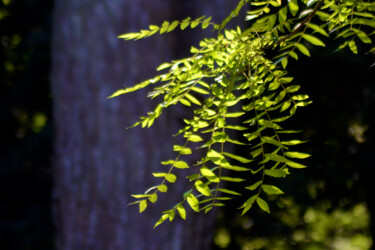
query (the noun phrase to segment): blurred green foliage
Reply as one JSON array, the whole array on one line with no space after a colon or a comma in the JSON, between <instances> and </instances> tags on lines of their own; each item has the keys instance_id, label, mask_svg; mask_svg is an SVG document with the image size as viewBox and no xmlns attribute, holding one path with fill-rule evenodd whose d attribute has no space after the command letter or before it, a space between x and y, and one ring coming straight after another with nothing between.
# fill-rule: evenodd
<instances>
[{"instance_id":1,"label":"blurred green foliage","mask_svg":"<svg viewBox=\"0 0 375 250\"><path fill-rule=\"evenodd\" d=\"M53 249L53 231L51 211L51 192L52 188L51 165L52 142L51 117L51 98L49 94L50 44L52 1L44 0L33 1L27 0L1 0L0 5L0 76L1 80L0 91L0 142L0 198L0 249Z\"/></svg>"}]
</instances>

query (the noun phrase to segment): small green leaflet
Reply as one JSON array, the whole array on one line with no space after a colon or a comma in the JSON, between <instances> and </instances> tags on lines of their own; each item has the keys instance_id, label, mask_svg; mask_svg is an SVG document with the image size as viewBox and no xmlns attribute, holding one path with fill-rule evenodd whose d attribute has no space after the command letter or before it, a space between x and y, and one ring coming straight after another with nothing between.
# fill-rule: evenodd
<instances>
[{"instance_id":1,"label":"small green leaflet","mask_svg":"<svg viewBox=\"0 0 375 250\"><path fill-rule=\"evenodd\" d=\"M267 203L268 202L265 202L262 198L258 197L257 197L256 201L259 207L264 211L268 213L270 213L269 207Z\"/></svg>"},{"instance_id":2,"label":"small green leaflet","mask_svg":"<svg viewBox=\"0 0 375 250\"><path fill-rule=\"evenodd\" d=\"M240 162L245 164L251 162L252 162L252 160L244 158L244 157L239 156L225 152L222 153L222 154L227 156Z\"/></svg>"},{"instance_id":3,"label":"small green leaflet","mask_svg":"<svg viewBox=\"0 0 375 250\"><path fill-rule=\"evenodd\" d=\"M294 162L290 161L287 161L286 164L287 165L293 168L306 168L307 166Z\"/></svg>"},{"instance_id":4,"label":"small green leaflet","mask_svg":"<svg viewBox=\"0 0 375 250\"><path fill-rule=\"evenodd\" d=\"M149 198L150 202L155 203L157 200L157 195L158 194L155 193L151 194Z\"/></svg>"},{"instance_id":5,"label":"small green leaflet","mask_svg":"<svg viewBox=\"0 0 375 250\"><path fill-rule=\"evenodd\" d=\"M238 178L230 177L226 177L222 176L221 175L220 180L232 182L241 182L246 180L247 179Z\"/></svg>"},{"instance_id":6,"label":"small green leaflet","mask_svg":"<svg viewBox=\"0 0 375 250\"><path fill-rule=\"evenodd\" d=\"M297 0L288 0L288 6L291 14L294 16L296 15L299 9L298 2Z\"/></svg>"},{"instance_id":7,"label":"small green leaflet","mask_svg":"<svg viewBox=\"0 0 375 250\"><path fill-rule=\"evenodd\" d=\"M278 178L283 177L284 177L288 174L286 172L280 169L267 169L266 171L265 169L265 174L269 176Z\"/></svg>"},{"instance_id":8,"label":"small green leaflet","mask_svg":"<svg viewBox=\"0 0 375 250\"><path fill-rule=\"evenodd\" d=\"M175 182L177 178L176 175L169 173L171 174L167 174L165 177L165 178L168 182L173 183Z\"/></svg>"},{"instance_id":9,"label":"small green leaflet","mask_svg":"<svg viewBox=\"0 0 375 250\"><path fill-rule=\"evenodd\" d=\"M304 159L309 157L312 155L308 154L299 152L294 152L288 151L290 152L285 152L284 155L288 157L293 158Z\"/></svg>"},{"instance_id":10,"label":"small green leaflet","mask_svg":"<svg viewBox=\"0 0 375 250\"><path fill-rule=\"evenodd\" d=\"M163 214L161 217L154 226L154 229L163 222L170 217L169 216L168 214Z\"/></svg>"},{"instance_id":11,"label":"small green leaflet","mask_svg":"<svg viewBox=\"0 0 375 250\"><path fill-rule=\"evenodd\" d=\"M142 213L147 207L147 200L142 200L139 204L139 213Z\"/></svg>"},{"instance_id":12,"label":"small green leaflet","mask_svg":"<svg viewBox=\"0 0 375 250\"><path fill-rule=\"evenodd\" d=\"M190 193L187 197L187 201L190 206L194 211L199 212L199 202L197 198L192 194Z\"/></svg>"},{"instance_id":13,"label":"small green leaflet","mask_svg":"<svg viewBox=\"0 0 375 250\"><path fill-rule=\"evenodd\" d=\"M179 214L181 218L185 220L186 218L186 211L182 204L179 204L177 207L178 214Z\"/></svg>"},{"instance_id":14,"label":"small green leaflet","mask_svg":"<svg viewBox=\"0 0 375 250\"><path fill-rule=\"evenodd\" d=\"M220 180L211 170L206 167L202 167L200 170L200 171L204 177L206 177L209 181L214 182L220 182Z\"/></svg>"},{"instance_id":15,"label":"small green leaflet","mask_svg":"<svg viewBox=\"0 0 375 250\"><path fill-rule=\"evenodd\" d=\"M182 161L177 161L172 165L175 167L180 169L184 169L189 168L188 164L186 162Z\"/></svg>"},{"instance_id":16,"label":"small green leaflet","mask_svg":"<svg viewBox=\"0 0 375 250\"><path fill-rule=\"evenodd\" d=\"M254 190L260 186L263 182L262 180L259 181L250 186L246 187L246 189L253 190Z\"/></svg>"},{"instance_id":17,"label":"small green leaflet","mask_svg":"<svg viewBox=\"0 0 375 250\"><path fill-rule=\"evenodd\" d=\"M277 195L285 193L277 187L272 185L264 185L266 184L262 185L262 190L266 193L272 195Z\"/></svg>"},{"instance_id":18,"label":"small green leaflet","mask_svg":"<svg viewBox=\"0 0 375 250\"><path fill-rule=\"evenodd\" d=\"M198 180L195 182L195 186L197 190L201 193L206 196L212 196L211 192L210 191L209 187L200 180Z\"/></svg>"},{"instance_id":19,"label":"small green leaflet","mask_svg":"<svg viewBox=\"0 0 375 250\"><path fill-rule=\"evenodd\" d=\"M303 54L309 57L310 57L310 53L309 51L303 44L299 43L297 44L296 45L297 49Z\"/></svg>"},{"instance_id":20,"label":"small green leaflet","mask_svg":"<svg viewBox=\"0 0 375 250\"><path fill-rule=\"evenodd\" d=\"M189 139L189 141L195 142L199 142L204 140L198 135L191 135L188 139Z\"/></svg>"},{"instance_id":21,"label":"small green leaflet","mask_svg":"<svg viewBox=\"0 0 375 250\"><path fill-rule=\"evenodd\" d=\"M244 215L252 206L258 196L259 195L254 195L248 199L240 208L244 208L241 215Z\"/></svg>"},{"instance_id":22,"label":"small green leaflet","mask_svg":"<svg viewBox=\"0 0 375 250\"><path fill-rule=\"evenodd\" d=\"M325 44L319 39L318 38L308 34L303 34L302 37L307 41L316 46L320 46L325 47Z\"/></svg>"},{"instance_id":23,"label":"small green leaflet","mask_svg":"<svg viewBox=\"0 0 375 250\"><path fill-rule=\"evenodd\" d=\"M225 193L235 195L241 196L241 194L237 192L231 190L225 189L219 189L221 188L217 189L219 191L223 193Z\"/></svg>"},{"instance_id":24,"label":"small green leaflet","mask_svg":"<svg viewBox=\"0 0 375 250\"><path fill-rule=\"evenodd\" d=\"M160 185L156 188L161 192L167 192L168 189L166 185L162 184L164 185Z\"/></svg>"}]
</instances>

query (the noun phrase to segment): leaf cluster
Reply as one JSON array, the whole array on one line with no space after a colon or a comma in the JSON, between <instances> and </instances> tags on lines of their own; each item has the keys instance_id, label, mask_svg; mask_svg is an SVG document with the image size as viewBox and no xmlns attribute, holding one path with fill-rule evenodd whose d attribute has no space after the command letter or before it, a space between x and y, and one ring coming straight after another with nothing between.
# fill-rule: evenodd
<instances>
[{"instance_id":1,"label":"leaf cluster","mask_svg":"<svg viewBox=\"0 0 375 250\"><path fill-rule=\"evenodd\" d=\"M164 212L154 227L168 219L172 222L177 212L182 219L186 219L186 206L197 212L203 211L208 212L214 207L223 206L225 201L243 194L226 188L225 182L241 182L256 177L257 181L244 188L251 191L252 195L246 198L240 209L244 215L255 203L266 212L271 212L265 198L270 195L280 195L284 192L272 183L272 178L283 178L290 173L290 168L300 169L307 167L299 162L311 155L293 150L293 146L303 143L296 135L297 131L284 128L283 123L295 114L297 110L312 103L307 94L299 94L300 85L296 84L286 70L290 59L298 60L301 55L310 56L311 46L325 46L323 37L332 37L343 40L338 50L348 47L354 53L358 53L357 42L372 44L375 24L375 3L366 1L344 0L290 0L286 2L279 0L253 1L240 0L237 6L221 24L213 24L210 17L188 18L182 21L165 22L160 26L150 25L148 30L121 35L120 38L135 40L180 29L212 26L216 32L216 37L203 39L197 47L191 47L191 56L161 64L157 70L163 72L132 87L119 90L110 97L128 93L152 85L156 85L148 95L149 98L159 98L160 102L153 111L142 117L134 126L150 127L166 108L172 105L183 105L189 107L194 116L184 118L185 125L176 133L185 139L184 145L174 145L175 158L161 162L163 170L152 175L161 179L160 184L149 189L143 194L132 195L139 200L133 203L139 204L139 211L143 212L150 203L155 203L159 195L168 191L168 186L178 181L176 172L191 168L194 174L184 175L191 184L177 204ZM226 25L246 6L251 6L246 16L248 28L225 29ZM236 155L227 150L231 144L248 150L248 155ZM186 157L198 150L205 152L200 160L190 164ZM274 51L274 58L268 58L265 53L270 50ZM231 137L233 131L241 134L241 139Z\"/></svg>"}]
</instances>

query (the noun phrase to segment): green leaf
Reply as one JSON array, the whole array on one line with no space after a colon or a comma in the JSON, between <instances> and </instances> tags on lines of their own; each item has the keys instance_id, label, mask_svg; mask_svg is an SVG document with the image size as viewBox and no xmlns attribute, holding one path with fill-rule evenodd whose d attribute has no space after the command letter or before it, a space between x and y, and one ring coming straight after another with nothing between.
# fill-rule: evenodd
<instances>
[{"instance_id":1,"label":"green leaf","mask_svg":"<svg viewBox=\"0 0 375 250\"><path fill-rule=\"evenodd\" d=\"M167 192L168 189L166 185L162 184L164 185L160 185L156 188L161 192Z\"/></svg>"},{"instance_id":2,"label":"green leaf","mask_svg":"<svg viewBox=\"0 0 375 250\"><path fill-rule=\"evenodd\" d=\"M224 31L226 32L224 32L227 39L229 40L233 40L234 38L234 37L233 33L227 30Z\"/></svg>"},{"instance_id":3,"label":"green leaf","mask_svg":"<svg viewBox=\"0 0 375 250\"><path fill-rule=\"evenodd\" d=\"M349 43L349 47L351 51L355 54L359 53L358 52L356 44L354 40L351 40Z\"/></svg>"},{"instance_id":4,"label":"green leaf","mask_svg":"<svg viewBox=\"0 0 375 250\"><path fill-rule=\"evenodd\" d=\"M262 190L266 193L270 195L276 195L283 194L283 191L278 188L278 187L271 185L262 185Z\"/></svg>"},{"instance_id":5,"label":"green leaf","mask_svg":"<svg viewBox=\"0 0 375 250\"><path fill-rule=\"evenodd\" d=\"M293 158L304 159L309 157L312 155L308 154L299 152L294 152L288 151L290 152L285 152L284 155L288 157Z\"/></svg>"},{"instance_id":6,"label":"green leaf","mask_svg":"<svg viewBox=\"0 0 375 250\"><path fill-rule=\"evenodd\" d=\"M293 16L295 16L297 14L299 9L298 2L297 0L288 0L288 6L290 11Z\"/></svg>"},{"instance_id":7,"label":"green leaf","mask_svg":"<svg viewBox=\"0 0 375 250\"><path fill-rule=\"evenodd\" d=\"M244 188L251 190L254 190L258 188L263 182L262 180L259 181L250 186Z\"/></svg>"},{"instance_id":8,"label":"green leaf","mask_svg":"<svg viewBox=\"0 0 375 250\"><path fill-rule=\"evenodd\" d=\"M306 168L307 166L294 162L290 161L286 162L286 164L287 165L293 168L298 168L298 169L302 168Z\"/></svg>"},{"instance_id":9,"label":"green leaf","mask_svg":"<svg viewBox=\"0 0 375 250\"><path fill-rule=\"evenodd\" d=\"M177 178L176 175L170 173L166 175L165 178L168 182L173 183L175 182Z\"/></svg>"},{"instance_id":10,"label":"green leaf","mask_svg":"<svg viewBox=\"0 0 375 250\"><path fill-rule=\"evenodd\" d=\"M237 192L231 190L219 188L220 189L216 189L219 191L223 193L225 193L235 195L241 196L241 194Z\"/></svg>"},{"instance_id":11,"label":"green leaf","mask_svg":"<svg viewBox=\"0 0 375 250\"><path fill-rule=\"evenodd\" d=\"M190 193L187 197L187 201L190 206L194 211L199 212L199 202L197 198L192 194Z\"/></svg>"},{"instance_id":12,"label":"green leaf","mask_svg":"<svg viewBox=\"0 0 375 250\"><path fill-rule=\"evenodd\" d=\"M284 157L276 154L265 154L265 158L272 161L279 162L285 162L289 161Z\"/></svg>"},{"instance_id":13,"label":"green leaf","mask_svg":"<svg viewBox=\"0 0 375 250\"><path fill-rule=\"evenodd\" d=\"M282 141L281 143L284 145L296 145L300 144L305 143L308 141L295 140L291 140L289 141Z\"/></svg>"},{"instance_id":14,"label":"green leaf","mask_svg":"<svg viewBox=\"0 0 375 250\"><path fill-rule=\"evenodd\" d=\"M218 183L219 181L220 183L220 180L211 170L206 167L202 167L200 170L200 171L204 177L206 177L209 181Z\"/></svg>"},{"instance_id":15,"label":"green leaf","mask_svg":"<svg viewBox=\"0 0 375 250\"><path fill-rule=\"evenodd\" d=\"M160 34L162 34L166 32L167 32L167 31L169 27L169 22L168 21L164 21L160 30Z\"/></svg>"},{"instance_id":16,"label":"green leaf","mask_svg":"<svg viewBox=\"0 0 375 250\"><path fill-rule=\"evenodd\" d=\"M197 190L201 193L206 196L212 196L212 192L211 194L209 187L201 181L199 180L198 179L195 183L195 186Z\"/></svg>"},{"instance_id":17,"label":"green leaf","mask_svg":"<svg viewBox=\"0 0 375 250\"><path fill-rule=\"evenodd\" d=\"M286 172L280 169L266 169L264 173L269 176L277 178L281 178L286 176L287 174Z\"/></svg>"},{"instance_id":18,"label":"green leaf","mask_svg":"<svg viewBox=\"0 0 375 250\"><path fill-rule=\"evenodd\" d=\"M155 203L156 202L158 197L156 193L152 193L154 194L151 194L149 198L150 202Z\"/></svg>"},{"instance_id":19,"label":"green leaf","mask_svg":"<svg viewBox=\"0 0 375 250\"><path fill-rule=\"evenodd\" d=\"M153 173L151 174L155 177L164 177L168 174L166 173Z\"/></svg>"},{"instance_id":20,"label":"green leaf","mask_svg":"<svg viewBox=\"0 0 375 250\"><path fill-rule=\"evenodd\" d=\"M241 126L237 125L236 126L232 125L227 125L226 124L225 129L231 129L241 131L249 129L246 127Z\"/></svg>"},{"instance_id":21,"label":"green leaf","mask_svg":"<svg viewBox=\"0 0 375 250\"><path fill-rule=\"evenodd\" d=\"M163 222L170 217L169 216L168 214L163 214L161 217L154 226L154 229Z\"/></svg>"},{"instance_id":22,"label":"green leaf","mask_svg":"<svg viewBox=\"0 0 375 250\"><path fill-rule=\"evenodd\" d=\"M245 112L234 112L232 113L227 113L226 112L225 117L230 118L240 117L241 116L245 114Z\"/></svg>"},{"instance_id":23,"label":"green leaf","mask_svg":"<svg viewBox=\"0 0 375 250\"><path fill-rule=\"evenodd\" d=\"M174 210L170 210L168 214L168 217L171 222L174 218L175 216L175 211Z\"/></svg>"},{"instance_id":24,"label":"green leaf","mask_svg":"<svg viewBox=\"0 0 375 250\"><path fill-rule=\"evenodd\" d=\"M250 171L250 169L244 167L234 166L227 164L223 165L221 165L221 167L229 170L236 171Z\"/></svg>"},{"instance_id":25,"label":"green leaf","mask_svg":"<svg viewBox=\"0 0 375 250\"><path fill-rule=\"evenodd\" d=\"M190 107L191 105L191 103L187 100L182 98L178 100L180 101L178 102L180 102L184 105Z\"/></svg>"},{"instance_id":26,"label":"green leaf","mask_svg":"<svg viewBox=\"0 0 375 250\"><path fill-rule=\"evenodd\" d=\"M300 44L296 44L297 49L303 54L309 57L310 57L310 53L309 51L303 44L299 43Z\"/></svg>"},{"instance_id":27,"label":"green leaf","mask_svg":"<svg viewBox=\"0 0 375 250\"><path fill-rule=\"evenodd\" d=\"M193 135L195 134L191 135L188 137L189 142L190 141L195 142L203 141L203 139L198 135Z\"/></svg>"},{"instance_id":28,"label":"green leaf","mask_svg":"<svg viewBox=\"0 0 375 250\"><path fill-rule=\"evenodd\" d=\"M238 178L230 177L226 177L222 176L221 175L220 180L224 181L235 182L241 182L246 180L247 179Z\"/></svg>"},{"instance_id":29,"label":"green leaf","mask_svg":"<svg viewBox=\"0 0 375 250\"><path fill-rule=\"evenodd\" d=\"M192 154L192 150L189 148L184 148L178 152L183 155L187 155Z\"/></svg>"},{"instance_id":30,"label":"green leaf","mask_svg":"<svg viewBox=\"0 0 375 250\"><path fill-rule=\"evenodd\" d=\"M183 30L187 28L190 24L191 17L188 17L182 21L180 25L180 29Z\"/></svg>"},{"instance_id":31,"label":"green leaf","mask_svg":"<svg viewBox=\"0 0 375 250\"><path fill-rule=\"evenodd\" d=\"M171 32L172 31L179 25L179 21L173 21L169 26L167 32Z\"/></svg>"},{"instance_id":32,"label":"green leaf","mask_svg":"<svg viewBox=\"0 0 375 250\"><path fill-rule=\"evenodd\" d=\"M258 196L259 195L254 195L248 199L240 208L244 208L241 215L243 215L251 208L255 201Z\"/></svg>"},{"instance_id":33,"label":"green leaf","mask_svg":"<svg viewBox=\"0 0 375 250\"><path fill-rule=\"evenodd\" d=\"M222 154L227 156L240 162L245 164L251 162L252 162L252 160L248 159L247 159L243 157L228 153L224 152Z\"/></svg>"},{"instance_id":34,"label":"green leaf","mask_svg":"<svg viewBox=\"0 0 375 250\"><path fill-rule=\"evenodd\" d=\"M311 23L307 23L307 27L308 27L321 34L327 37L329 36L327 32L321 27L317 25L310 22Z\"/></svg>"},{"instance_id":35,"label":"green leaf","mask_svg":"<svg viewBox=\"0 0 375 250\"><path fill-rule=\"evenodd\" d=\"M270 213L269 207L267 203L268 202L265 202L262 198L258 197L257 197L256 201L260 208L264 211L268 213Z\"/></svg>"},{"instance_id":36,"label":"green leaf","mask_svg":"<svg viewBox=\"0 0 375 250\"><path fill-rule=\"evenodd\" d=\"M188 164L186 162L182 161L177 161L172 165L175 167L180 169L184 169L189 168Z\"/></svg>"},{"instance_id":37,"label":"green leaf","mask_svg":"<svg viewBox=\"0 0 375 250\"><path fill-rule=\"evenodd\" d=\"M164 69L168 68L172 66L172 64L168 63L165 63L161 64L161 65L157 67L157 71L160 71Z\"/></svg>"},{"instance_id":38,"label":"green leaf","mask_svg":"<svg viewBox=\"0 0 375 250\"><path fill-rule=\"evenodd\" d=\"M182 204L179 204L177 207L178 214L179 214L182 219L186 220L186 211Z\"/></svg>"},{"instance_id":39,"label":"green leaf","mask_svg":"<svg viewBox=\"0 0 375 250\"><path fill-rule=\"evenodd\" d=\"M287 19L287 6L286 6L282 8L281 8L278 13L278 20L280 24L283 24Z\"/></svg>"},{"instance_id":40,"label":"green leaf","mask_svg":"<svg viewBox=\"0 0 375 250\"><path fill-rule=\"evenodd\" d=\"M319 39L318 38L308 34L303 34L302 37L307 41L314 45L319 46L325 47L325 44Z\"/></svg>"},{"instance_id":41,"label":"green leaf","mask_svg":"<svg viewBox=\"0 0 375 250\"><path fill-rule=\"evenodd\" d=\"M287 57L284 57L281 61L282 67L285 69L287 67L288 61Z\"/></svg>"},{"instance_id":42,"label":"green leaf","mask_svg":"<svg viewBox=\"0 0 375 250\"><path fill-rule=\"evenodd\" d=\"M195 104L201 106L199 105L203 105L201 103L197 98L190 94L186 94L185 97L190 101Z\"/></svg>"},{"instance_id":43,"label":"green leaf","mask_svg":"<svg viewBox=\"0 0 375 250\"><path fill-rule=\"evenodd\" d=\"M133 197L138 199L139 198L144 198L149 197L149 194L133 194L135 195L130 195Z\"/></svg>"},{"instance_id":44,"label":"green leaf","mask_svg":"<svg viewBox=\"0 0 375 250\"><path fill-rule=\"evenodd\" d=\"M139 213L142 213L147 207L147 200L142 200L139 204Z\"/></svg>"}]
</instances>

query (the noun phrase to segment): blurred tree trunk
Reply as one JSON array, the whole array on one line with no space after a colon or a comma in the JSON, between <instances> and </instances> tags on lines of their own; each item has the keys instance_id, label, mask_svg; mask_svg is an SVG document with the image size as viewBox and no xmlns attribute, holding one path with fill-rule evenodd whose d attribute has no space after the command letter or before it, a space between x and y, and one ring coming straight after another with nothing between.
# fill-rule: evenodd
<instances>
[{"instance_id":1,"label":"blurred tree trunk","mask_svg":"<svg viewBox=\"0 0 375 250\"><path fill-rule=\"evenodd\" d=\"M54 107L55 139L55 176L54 207L57 232L57 249L209 249L213 238L214 215L195 215L189 214L186 222L177 219L172 223L164 223L153 231L153 226L159 217L161 211L168 209L180 200L185 188L178 184L170 188L168 200L160 196L158 203L139 216L137 206L127 206L132 200L129 194L142 192L148 187L157 183L151 175L159 166L159 162L169 158L172 142L171 133L177 131L177 120L178 110L167 113L150 129L140 129L124 130L136 121L138 116L144 114L152 108L152 103L145 100L145 93L139 93L108 100L107 96L118 89L135 83L150 76L156 66L171 57L171 47L178 43L173 36L157 37L137 42L124 42L116 37L120 34L137 30L153 23L157 24L171 16L174 0L165 1L157 0L76 0L72 1L56 0L54 18L52 54L52 88ZM221 13L227 13L228 9L219 8ZM225 0L217 0L220 7ZM215 10L215 2L210 4Z\"/></svg>"}]
</instances>

